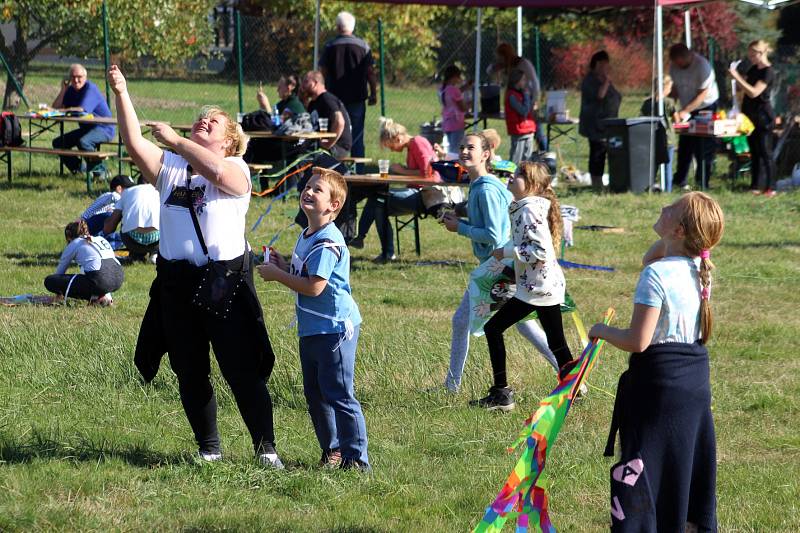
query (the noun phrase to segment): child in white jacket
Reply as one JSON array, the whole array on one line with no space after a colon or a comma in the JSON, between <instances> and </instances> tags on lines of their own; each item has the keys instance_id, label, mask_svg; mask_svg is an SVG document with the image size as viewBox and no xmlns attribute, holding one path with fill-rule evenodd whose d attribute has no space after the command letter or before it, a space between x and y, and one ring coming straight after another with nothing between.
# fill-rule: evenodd
<instances>
[{"instance_id":1,"label":"child in white jacket","mask_svg":"<svg viewBox=\"0 0 800 533\"><path fill-rule=\"evenodd\" d=\"M497 259L514 258L516 293L484 326L494 377L494 383L486 397L471 403L492 410L510 411L514 408L513 392L508 386L506 374L506 355L503 332L535 311L547 337L548 345L560 366L559 379L567 373L572 356L564 335L560 307L565 297L565 278L558 263L554 244L560 241L562 223L559 204L550 183L551 178L547 167L541 163L523 162L508 183L508 188L515 200L509 206L513 239L503 248L495 250L493 254Z\"/></svg>"}]
</instances>

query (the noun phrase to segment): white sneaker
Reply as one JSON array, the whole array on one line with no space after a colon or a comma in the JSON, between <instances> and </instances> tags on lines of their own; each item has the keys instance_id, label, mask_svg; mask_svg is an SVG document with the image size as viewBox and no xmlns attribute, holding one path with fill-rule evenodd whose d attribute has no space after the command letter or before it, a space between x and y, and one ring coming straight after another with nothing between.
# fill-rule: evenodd
<instances>
[{"instance_id":1,"label":"white sneaker","mask_svg":"<svg viewBox=\"0 0 800 533\"><path fill-rule=\"evenodd\" d=\"M222 454L217 452L210 452L198 451L198 458L203 462L214 462L222 460Z\"/></svg>"},{"instance_id":2,"label":"white sneaker","mask_svg":"<svg viewBox=\"0 0 800 533\"><path fill-rule=\"evenodd\" d=\"M100 297L92 297L89 301L89 305L94 305L102 307L105 307L113 305L113 299L111 293L107 293Z\"/></svg>"},{"instance_id":3,"label":"white sneaker","mask_svg":"<svg viewBox=\"0 0 800 533\"><path fill-rule=\"evenodd\" d=\"M277 454L278 453L262 453L257 456L257 460L261 465L273 468L277 470L282 470L285 468L283 464Z\"/></svg>"},{"instance_id":4,"label":"white sneaker","mask_svg":"<svg viewBox=\"0 0 800 533\"><path fill-rule=\"evenodd\" d=\"M149 262L154 265L155 265L157 261L158 255L157 253L153 253L149 255Z\"/></svg>"}]
</instances>

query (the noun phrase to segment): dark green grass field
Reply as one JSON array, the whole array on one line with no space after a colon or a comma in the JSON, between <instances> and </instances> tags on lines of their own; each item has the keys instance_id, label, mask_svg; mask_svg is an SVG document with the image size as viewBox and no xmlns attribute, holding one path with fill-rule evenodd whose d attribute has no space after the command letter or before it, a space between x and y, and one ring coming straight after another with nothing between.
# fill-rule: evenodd
<instances>
[{"instance_id":1,"label":"dark green grass field","mask_svg":"<svg viewBox=\"0 0 800 533\"><path fill-rule=\"evenodd\" d=\"M213 371L226 461L200 466L191 461L195 446L179 402L176 381L166 364L152 385L141 386L132 363L133 350L154 272L152 265L126 266L126 284L115 295L115 307L104 309L81 306L0 308L0 531L88 530L93 531L466 531L475 525L513 467L516 457L505 452L528 415L555 384L551 369L514 331L508 334L510 380L519 397L517 410L505 415L470 409L466 403L484 392L491 378L484 339L473 342L460 395L423 393L443 378L449 354L450 320L474 263L467 240L451 235L431 220L422 221L423 263L417 264L410 234L403 234L401 262L379 268L368 260L380 251L373 232L364 251L353 250L352 285L364 318L356 372L357 393L365 408L374 473L370 475L316 469L319 452L304 405L295 332L289 328L294 304L288 290L258 282L258 289L278 360L271 379L278 449L288 468L282 472L268 471L254 464L247 432L216 366ZM800 364L797 353L800 264L800 194L788 194L769 200L726 191L717 178L712 192L726 210L726 234L712 256L717 266L713 294L716 328L711 344L713 401L718 443L718 506L721 532L794 532L800 530ZM600 234L575 230L575 247L566 251L568 260L615 267L615 273L567 270L568 286L588 327L611 305L618 310L617 324L627 324L641 256L655 237L651 229L661 206L677 196L604 196L562 191L561 202L581 208L582 223L623 226L625 234ZM572 409L547 466L553 521L560 532L603 531L608 523L608 470L613 461L602 456L617 378L626 366L626 355L611 347L604 351L591 378L589 396ZM63 225L78 216L90 200L80 179L59 177L54 160L36 158L33 176L17 175L13 183L0 182L0 295L43 292L42 278L53 271L63 244ZM153 102L146 116L190 102L177 120L189 120L196 106L213 100L221 86L176 87L164 82L145 82L133 87ZM279 204L249 239L255 248L287 225L295 203ZM277 248L288 252L298 231L294 227L279 238ZM264 200L254 199L247 219L252 223L267 206ZM566 325L574 351L579 351L573 327Z\"/></svg>"}]
</instances>

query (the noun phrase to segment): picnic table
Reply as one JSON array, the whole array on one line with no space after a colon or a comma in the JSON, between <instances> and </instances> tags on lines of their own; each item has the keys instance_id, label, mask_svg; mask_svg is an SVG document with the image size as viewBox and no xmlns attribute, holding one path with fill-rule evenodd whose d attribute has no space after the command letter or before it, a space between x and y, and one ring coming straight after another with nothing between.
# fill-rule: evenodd
<instances>
[{"instance_id":1,"label":"picnic table","mask_svg":"<svg viewBox=\"0 0 800 533\"><path fill-rule=\"evenodd\" d=\"M59 135L64 136L64 125L70 123L96 125L117 125L117 119L113 117L96 117L92 115L75 116L59 115L41 115L37 113L28 113L22 117L28 119L28 128L29 144L32 148L33 141L45 132L50 131L55 127L59 127ZM121 173L123 160L123 142L117 131L117 143L111 143L117 145L116 153L119 163L118 173ZM64 155L60 153L56 154L55 149L51 152L29 152L29 174L31 170L31 153L49 153L53 155ZM142 128L152 125L155 121L149 120L140 120L139 123ZM59 164L59 173L63 175L63 163ZM91 187L87 168L87 186ZM93 157L88 153L84 153L83 157ZM82 155L76 150L76 155Z\"/></svg>"},{"instance_id":2,"label":"picnic table","mask_svg":"<svg viewBox=\"0 0 800 533\"><path fill-rule=\"evenodd\" d=\"M436 185L444 185L445 183L432 179L419 176L399 175L389 175L383 178L378 174L353 174L343 176L348 185L355 185L367 187L374 186L376 194L382 194L387 196L387 218L385 227L390 228L388 217L388 191L391 186L408 187ZM400 232L411 224L414 231L415 247L416 255L421 256L421 246L419 232L419 216L416 212L405 220L395 215L396 248L399 256L401 249Z\"/></svg>"}]
</instances>

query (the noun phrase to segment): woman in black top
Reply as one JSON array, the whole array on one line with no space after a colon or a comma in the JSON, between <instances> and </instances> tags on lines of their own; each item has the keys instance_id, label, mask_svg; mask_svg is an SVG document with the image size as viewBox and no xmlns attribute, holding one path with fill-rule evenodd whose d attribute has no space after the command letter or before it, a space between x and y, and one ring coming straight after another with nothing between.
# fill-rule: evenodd
<instances>
[{"instance_id":1,"label":"woman in black top","mask_svg":"<svg viewBox=\"0 0 800 533\"><path fill-rule=\"evenodd\" d=\"M591 58L588 73L581 83L581 100L579 133L588 138L590 151L588 164L593 188L596 192L602 191L602 177L605 165L607 150L604 127L602 123L603 119L617 117L622 97L613 85L609 76L610 64L609 56L606 51L598 51Z\"/></svg>"},{"instance_id":2,"label":"woman in black top","mask_svg":"<svg viewBox=\"0 0 800 533\"><path fill-rule=\"evenodd\" d=\"M744 94L742 106L742 112L753 122L755 129L749 137L749 143L751 155L751 193L762 194L771 197L776 194L774 190L776 176L773 160L772 133L775 114L770 102L770 93L774 79L774 72L767 56L772 50L764 40L750 42L748 49L748 57L752 65L747 71L744 77L734 68L730 68L730 74L742 88Z\"/></svg>"}]
</instances>

